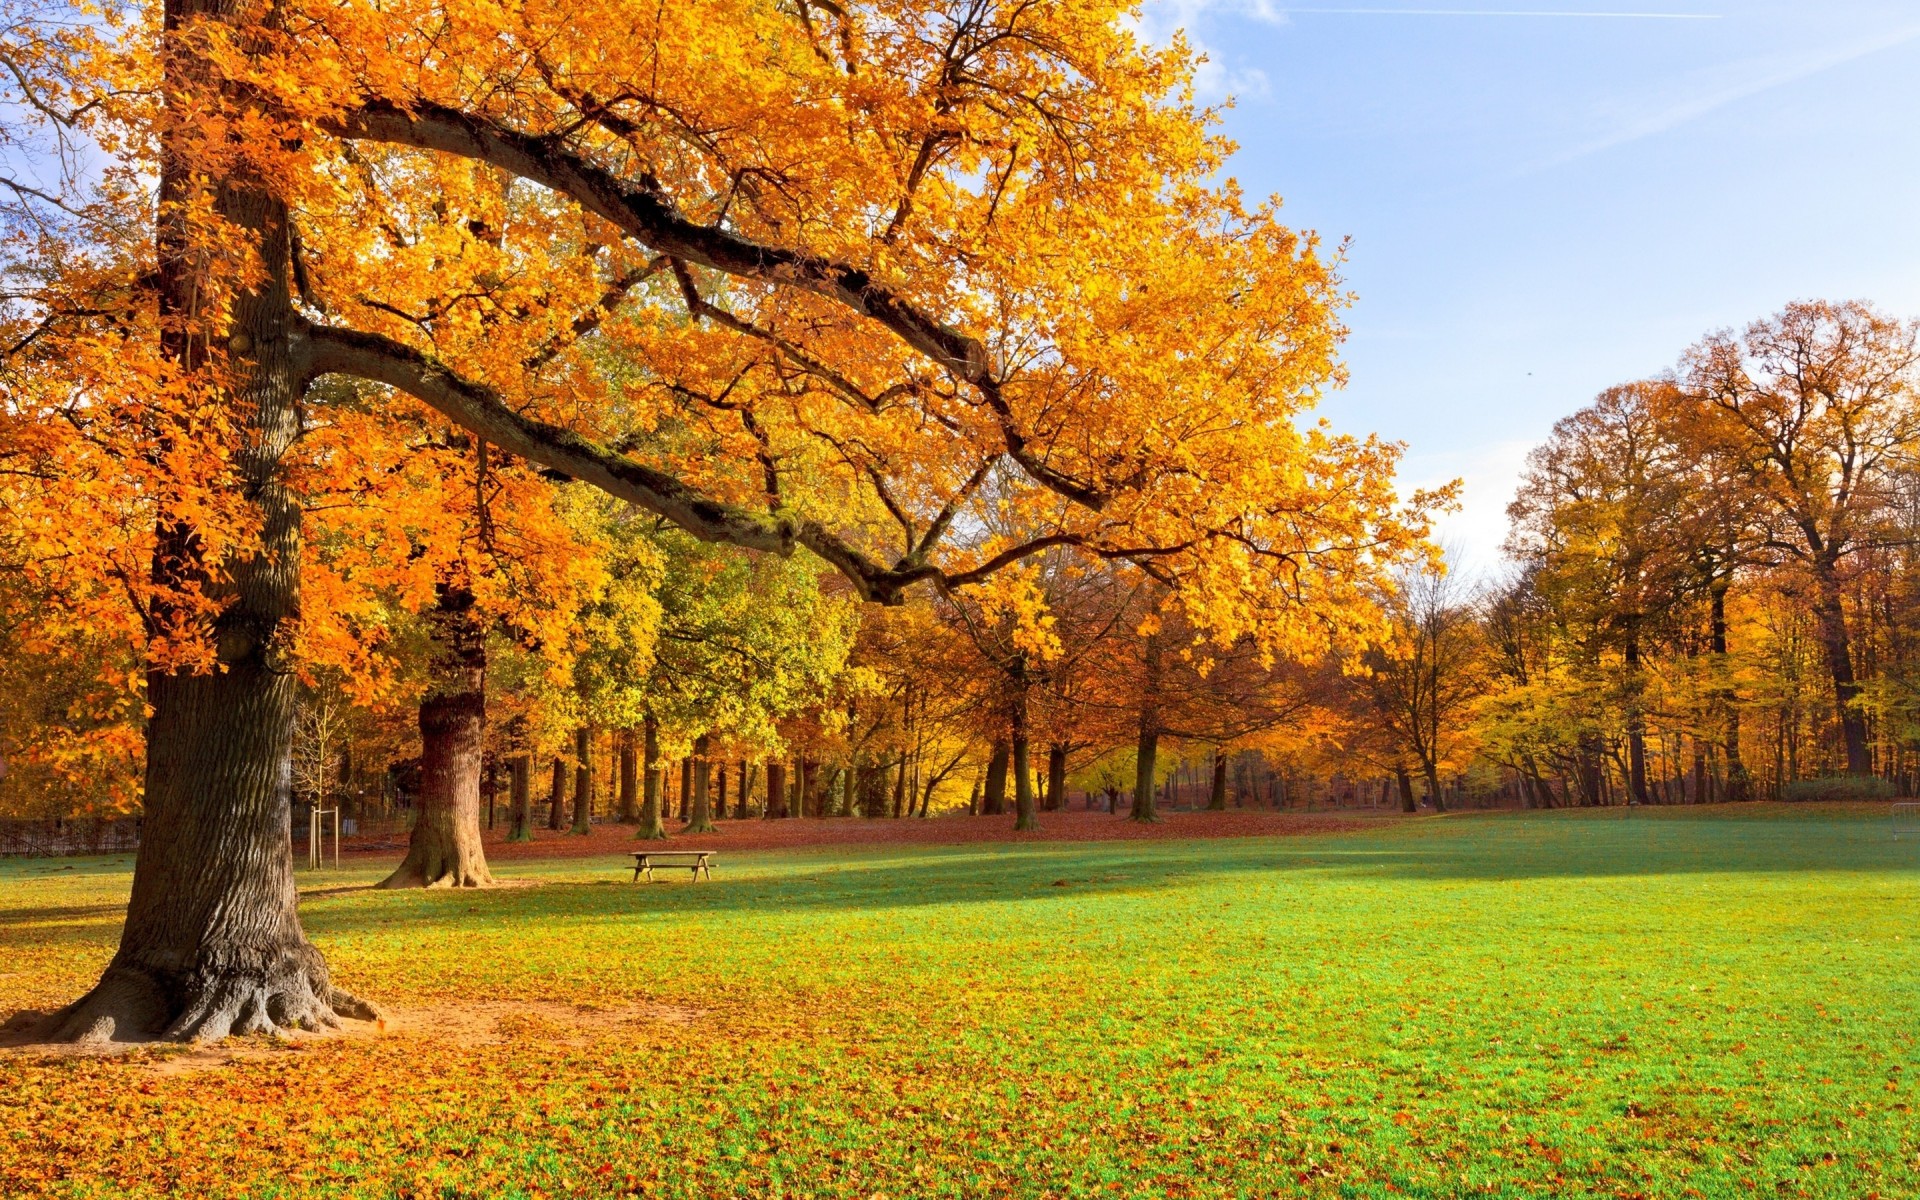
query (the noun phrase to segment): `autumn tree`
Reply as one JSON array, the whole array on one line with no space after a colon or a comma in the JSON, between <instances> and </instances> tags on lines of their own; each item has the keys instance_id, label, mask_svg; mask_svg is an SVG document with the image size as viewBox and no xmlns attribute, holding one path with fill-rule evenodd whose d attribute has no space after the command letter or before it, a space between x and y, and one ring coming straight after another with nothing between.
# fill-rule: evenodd
<instances>
[{"instance_id":1,"label":"autumn tree","mask_svg":"<svg viewBox=\"0 0 1920 1200\"><path fill-rule=\"evenodd\" d=\"M1695 531L1682 520L1696 505L1689 493L1693 482L1668 386L1650 381L1611 388L1585 408L1557 423L1548 441L1531 453L1519 492L1508 513L1514 524L1508 549L1533 569L1532 586L1561 598L1560 608L1580 630L1585 666L1601 672L1603 654L1618 651L1620 666L1617 698L1625 716L1629 793L1635 803L1649 803L1643 663L1649 640L1672 613L1693 576Z\"/></svg>"},{"instance_id":2,"label":"autumn tree","mask_svg":"<svg viewBox=\"0 0 1920 1200\"><path fill-rule=\"evenodd\" d=\"M1440 776L1441 765L1457 758L1459 743L1472 734L1468 716L1484 689L1484 646L1473 603L1455 575L1437 565L1405 569L1385 604L1392 622L1391 635L1367 655L1362 683L1379 720L1425 777L1430 800L1438 812L1446 809ZM1398 769L1403 799L1409 794L1403 766Z\"/></svg>"},{"instance_id":3,"label":"autumn tree","mask_svg":"<svg viewBox=\"0 0 1920 1200\"><path fill-rule=\"evenodd\" d=\"M121 947L98 987L61 1016L59 1037L205 1037L329 1023L373 1011L334 986L296 915L282 788L293 710L287 656L299 621L300 503L293 486L310 388L327 377L360 379L396 406L424 404L500 455L594 485L707 539L782 555L804 545L872 600L897 603L914 584L964 588L1052 544L1146 565L1220 629L1279 642L1344 616L1379 559L1420 531L1391 488L1392 448L1340 439L1296 419L1333 376L1339 285L1314 245L1216 179L1226 150L1187 101L1188 52L1143 47L1115 5L900 5L858 9L719 4L461 10L433 0L377 5L168 0L154 7L34 11L0 33L11 102L54 144L100 146L105 170L14 195L45 232L9 243L7 423L53 480L34 504L71 511L90 487L126 498L111 544L146 641L146 823ZM952 547L987 469L1008 462L1036 536L1015 544Z\"/></svg>"},{"instance_id":4,"label":"autumn tree","mask_svg":"<svg viewBox=\"0 0 1920 1200\"><path fill-rule=\"evenodd\" d=\"M1780 517L1772 546L1803 571L1809 581L1849 773L1867 776L1874 768L1844 598L1845 568L1852 556L1881 539L1878 521L1888 493L1890 471L1920 436L1920 409L1915 392L1920 360L1920 325L1886 316L1865 303L1796 303L1738 334L1723 332L1709 336L1686 353L1678 374L1679 385L1697 410L1700 431L1741 467L1743 479Z\"/></svg>"}]
</instances>

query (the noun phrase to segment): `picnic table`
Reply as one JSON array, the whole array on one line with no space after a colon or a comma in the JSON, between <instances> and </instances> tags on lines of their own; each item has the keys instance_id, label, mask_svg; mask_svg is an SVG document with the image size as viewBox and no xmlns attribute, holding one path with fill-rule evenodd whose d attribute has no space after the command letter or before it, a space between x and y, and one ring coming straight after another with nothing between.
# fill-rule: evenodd
<instances>
[{"instance_id":1,"label":"picnic table","mask_svg":"<svg viewBox=\"0 0 1920 1200\"><path fill-rule=\"evenodd\" d=\"M652 871L655 867L668 868L686 868L691 870L693 880L698 881L703 875L710 880L711 876L710 862L714 851L697 850L666 851L660 850L631 851L634 862L634 874L631 882L637 882L644 876L649 882L653 881Z\"/></svg>"}]
</instances>

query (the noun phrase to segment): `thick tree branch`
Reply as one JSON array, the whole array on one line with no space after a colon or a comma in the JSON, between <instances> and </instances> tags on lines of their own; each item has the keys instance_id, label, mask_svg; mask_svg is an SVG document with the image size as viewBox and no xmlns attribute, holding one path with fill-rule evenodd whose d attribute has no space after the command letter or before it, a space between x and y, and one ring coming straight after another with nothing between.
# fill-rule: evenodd
<instances>
[{"instance_id":1,"label":"thick tree branch","mask_svg":"<svg viewBox=\"0 0 1920 1200\"><path fill-rule=\"evenodd\" d=\"M703 540L785 555L801 544L843 573L868 600L897 605L914 583L944 578L938 569L915 563L885 568L817 522L758 515L695 493L674 477L600 445L568 429L516 413L492 388L463 378L423 352L375 333L315 325L304 329L307 375L345 374L390 386L413 396L473 434L531 462L588 483L670 521ZM985 577L978 568L967 577Z\"/></svg>"},{"instance_id":2,"label":"thick tree branch","mask_svg":"<svg viewBox=\"0 0 1920 1200\"><path fill-rule=\"evenodd\" d=\"M560 139L519 132L457 109L425 103L408 108L378 100L331 122L329 130L344 138L382 141L486 162L566 196L655 251L734 276L799 288L834 300L871 319L953 375L971 385L996 419L1009 456L1037 483L1089 509L1100 511L1110 498L1102 490L1055 469L1033 452L991 367L991 356L979 339L946 324L858 268L793 249L763 244L728 230L689 221L658 190L628 182L585 160Z\"/></svg>"}]
</instances>

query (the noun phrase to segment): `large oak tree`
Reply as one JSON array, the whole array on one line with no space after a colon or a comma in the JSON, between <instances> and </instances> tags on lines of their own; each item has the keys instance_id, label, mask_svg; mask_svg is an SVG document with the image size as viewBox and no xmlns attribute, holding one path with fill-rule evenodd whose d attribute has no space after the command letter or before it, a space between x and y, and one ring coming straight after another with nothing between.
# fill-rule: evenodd
<instances>
[{"instance_id":1,"label":"large oak tree","mask_svg":"<svg viewBox=\"0 0 1920 1200\"><path fill-rule=\"evenodd\" d=\"M121 947L96 989L61 1013L57 1035L73 1039L208 1038L373 1015L334 984L298 922L286 830L294 632L302 618L300 500L291 485L320 379L348 377L430 410L504 456L595 485L704 539L780 554L805 545L873 601L896 602L915 584L964 589L1051 545L1134 564L1162 580L1217 632L1285 649L1365 616L1369 577L1419 531L1392 491L1393 448L1338 438L1298 418L1336 373L1338 282L1314 244L1213 178L1227 150L1188 100L1189 54L1141 46L1115 4L709 0L686 4L167 0L93 16L49 2L0 32L12 101L39 119L40 151L97 146L109 167L64 185L14 181L6 319L7 434L46 481L13 516L31 538L79 520L88 490L110 491L135 518L98 529L89 603L137 607L148 639L146 825ZM981 482L1004 463L1022 541L976 537Z\"/></svg>"}]
</instances>

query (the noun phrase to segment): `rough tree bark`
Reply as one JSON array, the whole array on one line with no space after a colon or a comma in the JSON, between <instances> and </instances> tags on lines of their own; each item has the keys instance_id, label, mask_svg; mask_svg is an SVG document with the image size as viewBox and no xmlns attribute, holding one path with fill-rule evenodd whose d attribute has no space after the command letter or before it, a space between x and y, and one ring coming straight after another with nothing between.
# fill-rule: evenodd
<instances>
[{"instance_id":1,"label":"rough tree bark","mask_svg":"<svg viewBox=\"0 0 1920 1200\"><path fill-rule=\"evenodd\" d=\"M1815 609L1821 641L1831 675L1849 774L1859 776L1871 775L1873 768L1865 714L1856 706L1861 690L1855 675L1837 565L1822 562L1816 572L1816 596Z\"/></svg>"},{"instance_id":2,"label":"rough tree bark","mask_svg":"<svg viewBox=\"0 0 1920 1200\"><path fill-rule=\"evenodd\" d=\"M575 756L576 760L573 817L569 832L573 835L590 835L592 831L591 823L593 787L592 734L590 729L583 727L575 732Z\"/></svg>"},{"instance_id":3,"label":"rough tree bark","mask_svg":"<svg viewBox=\"0 0 1920 1200\"><path fill-rule=\"evenodd\" d=\"M658 722L651 714L643 719L642 734L642 748L643 796L637 835L638 840L662 840L668 837L662 812L663 771L660 756L659 731Z\"/></svg>"},{"instance_id":4,"label":"rough tree bark","mask_svg":"<svg viewBox=\"0 0 1920 1200\"><path fill-rule=\"evenodd\" d=\"M1226 811L1227 805L1228 760L1225 750L1216 750L1214 759L1208 808L1211 811Z\"/></svg>"},{"instance_id":5,"label":"rough tree bark","mask_svg":"<svg viewBox=\"0 0 1920 1200\"><path fill-rule=\"evenodd\" d=\"M1028 694L1023 682L1015 695L1012 707L1012 754L1015 783L1016 816L1015 831L1030 831L1038 829L1030 751L1030 740Z\"/></svg>"},{"instance_id":6,"label":"rough tree bark","mask_svg":"<svg viewBox=\"0 0 1920 1200\"><path fill-rule=\"evenodd\" d=\"M485 734L485 629L474 610L474 597L468 589L442 585L437 608L430 616L433 642L430 690L419 706L418 721L421 737L421 784L406 858L378 887L389 889L443 886L476 887L492 884L479 824L480 786Z\"/></svg>"},{"instance_id":7,"label":"rough tree bark","mask_svg":"<svg viewBox=\"0 0 1920 1200\"><path fill-rule=\"evenodd\" d=\"M1046 792L1045 808L1049 811L1060 811L1065 809L1067 804L1067 775L1069 748L1066 744L1057 742L1050 745L1048 759L1048 778Z\"/></svg>"},{"instance_id":8,"label":"rough tree bark","mask_svg":"<svg viewBox=\"0 0 1920 1200\"><path fill-rule=\"evenodd\" d=\"M637 753L633 730L627 729L619 732L617 737L618 773L618 820L624 824L636 824L639 819L639 794Z\"/></svg>"},{"instance_id":9,"label":"rough tree bark","mask_svg":"<svg viewBox=\"0 0 1920 1200\"><path fill-rule=\"evenodd\" d=\"M796 807L799 816L806 818L824 818L824 796L820 793L818 763L812 760L802 758L799 763L798 776L798 793Z\"/></svg>"},{"instance_id":10,"label":"rough tree bark","mask_svg":"<svg viewBox=\"0 0 1920 1200\"><path fill-rule=\"evenodd\" d=\"M1414 814L1419 811L1410 774L1405 765L1395 765L1395 778L1403 812L1409 814Z\"/></svg>"},{"instance_id":11,"label":"rough tree bark","mask_svg":"<svg viewBox=\"0 0 1920 1200\"><path fill-rule=\"evenodd\" d=\"M1160 733L1160 694L1162 663L1162 650L1158 631L1144 639L1138 734L1136 746L1136 773L1134 797L1130 819L1145 822L1158 822L1155 791L1157 783L1157 752Z\"/></svg>"},{"instance_id":12,"label":"rough tree bark","mask_svg":"<svg viewBox=\"0 0 1920 1200\"><path fill-rule=\"evenodd\" d=\"M1741 745L1740 715L1728 667L1728 627L1725 607L1728 582L1721 579L1710 589L1710 650L1713 656L1716 679L1715 700L1723 716L1723 747L1727 762L1724 799L1730 802L1743 802L1752 799L1752 780L1742 758Z\"/></svg>"},{"instance_id":13,"label":"rough tree bark","mask_svg":"<svg viewBox=\"0 0 1920 1200\"><path fill-rule=\"evenodd\" d=\"M153 568L160 582L204 580L220 607L210 634L220 669L202 674L155 666L147 678L148 723L143 825L126 919L117 952L93 990L51 1017L42 1034L58 1041L213 1040L229 1035L336 1026L340 1018L377 1019L378 1011L333 985L320 953L307 941L299 920L289 830L294 691L290 641L298 611L299 505L283 483L282 458L299 432L299 377L289 285L290 227L285 207L241 183L211 189L164 151L160 168L159 289L165 351L190 374L209 367L212 337L224 340L233 396L232 458L238 489L261 520L261 550L231 565L226 579L207 580L195 531L185 520L162 519ZM200 328L212 315L199 307L211 290L200 277L184 223L197 203L204 201L250 240L265 274L256 290L236 296L225 330ZM166 0L162 18L170 43L184 21L196 15L228 18L237 4ZM187 94L192 84L176 74L194 69L184 50L170 49L159 96Z\"/></svg>"},{"instance_id":14,"label":"rough tree bark","mask_svg":"<svg viewBox=\"0 0 1920 1200\"><path fill-rule=\"evenodd\" d=\"M993 742L982 796L981 811L982 815L1003 815L1005 811L1006 782L1009 770L1010 746L1005 740L997 739Z\"/></svg>"},{"instance_id":15,"label":"rough tree bark","mask_svg":"<svg viewBox=\"0 0 1920 1200\"><path fill-rule=\"evenodd\" d=\"M682 833L710 833L716 831L712 820L710 786L711 782L710 735L702 734L695 739L692 756L688 761L691 771L691 804L688 822Z\"/></svg>"},{"instance_id":16,"label":"rough tree bark","mask_svg":"<svg viewBox=\"0 0 1920 1200\"><path fill-rule=\"evenodd\" d=\"M1626 631L1623 654L1626 680L1629 801L1641 805L1650 804L1645 745L1645 717L1642 704L1644 681L1641 676L1641 657L1638 627L1630 624Z\"/></svg>"},{"instance_id":17,"label":"rough tree bark","mask_svg":"<svg viewBox=\"0 0 1920 1200\"><path fill-rule=\"evenodd\" d=\"M550 799L547 826L551 831L559 831L565 827L565 804L567 773L564 761L556 757L553 761L550 782Z\"/></svg>"},{"instance_id":18,"label":"rough tree bark","mask_svg":"<svg viewBox=\"0 0 1920 1200\"><path fill-rule=\"evenodd\" d=\"M787 799L787 771L785 763L780 761L768 761L765 771L766 800L764 814L767 819L785 819L789 814Z\"/></svg>"},{"instance_id":19,"label":"rough tree bark","mask_svg":"<svg viewBox=\"0 0 1920 1200\"><path fill-rule=\"evenodd\" d=\"M530 773L531 765L529 755L517 755L509 762L510 828L508 842L528 842L532 841L530 803Z\"/></svg>"},{"instance_id":20,"label":"rough tree bark","mask_svg":"<svg viewBox=\"0 0 1920 1200\"><path fill-rule=\"evenodd\" d=\"M1437 762L1429 759L1423 763L1423 773L1427 783L1429 798L1436 813L1443 813L1447 811L1444 794L1438 771Z\"/></svg>"}]
</instances>

